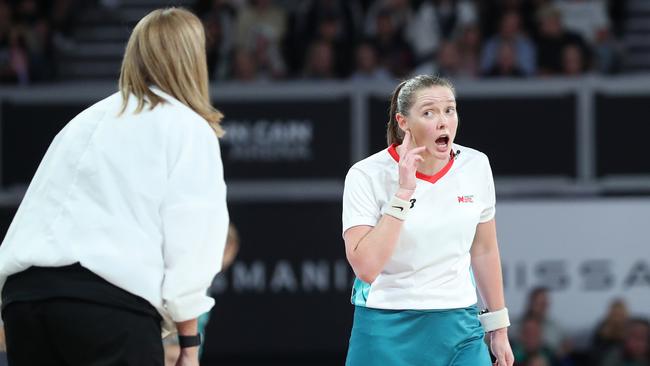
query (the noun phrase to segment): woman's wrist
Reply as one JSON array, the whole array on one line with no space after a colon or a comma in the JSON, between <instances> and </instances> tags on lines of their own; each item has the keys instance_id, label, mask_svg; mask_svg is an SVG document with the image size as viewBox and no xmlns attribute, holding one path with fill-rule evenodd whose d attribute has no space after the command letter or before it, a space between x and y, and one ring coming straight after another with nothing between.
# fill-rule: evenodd
<instances>
[{"instance_id":1,"label":"woman's wrist","mask_svg":"<svg viewBox=\"0 0 650 366\"><path fill-rule=\"evenodd\" d=\"M197 346L195 347L181 348L180 351L180 355L187 358L194 358L198 359L199 355L199 347Z\"/></svg>"},{"instance_id":2,"label":"woman's wrist","mask_svg":"<svg viewBox=\"0 0 650 366\"><path fill-rule=\"evenodd\" d=\"M395 192L395 196L401 199L409 201L415 191L415 189L409 189L400 187L396 193Z\"/></svg>"}]
</instances>

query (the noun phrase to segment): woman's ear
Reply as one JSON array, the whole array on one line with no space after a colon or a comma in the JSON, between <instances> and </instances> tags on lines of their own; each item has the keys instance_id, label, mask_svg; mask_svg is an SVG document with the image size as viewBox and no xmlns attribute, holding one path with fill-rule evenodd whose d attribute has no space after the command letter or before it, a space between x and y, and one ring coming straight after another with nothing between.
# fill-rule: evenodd
<instances>
[{"instance_id":1,"label":"woman's ear","mask_svg":"<svg viewBox=\"0 0 650 366\"><path fill-rule=\"evenodd\" d=\"M405 132L409 127L405 116L400 113L396 113L396 120L399 127L402 131L403 132Z\"/></svg>"}]
</instances>

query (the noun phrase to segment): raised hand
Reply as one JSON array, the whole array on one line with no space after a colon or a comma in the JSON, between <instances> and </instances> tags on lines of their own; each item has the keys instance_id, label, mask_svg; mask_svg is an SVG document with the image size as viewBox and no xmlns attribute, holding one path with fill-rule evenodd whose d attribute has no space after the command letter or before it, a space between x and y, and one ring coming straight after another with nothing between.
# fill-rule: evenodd
<instances>
[{"instance_id":1,"label":"raised hand","mask_svg":"<svg viewBox=\"0 0 650 366\"><path fill-rule=\"evenodd\" d=\"M420 155L426 148L425 146L412 148L412 137L411 132L407 129L401 145L397 147L397 151L400 157L399 166L399 190L414 191L416 187L416 173L420 162L424 161L424 158Z\"/></svg>"}]
</instances>

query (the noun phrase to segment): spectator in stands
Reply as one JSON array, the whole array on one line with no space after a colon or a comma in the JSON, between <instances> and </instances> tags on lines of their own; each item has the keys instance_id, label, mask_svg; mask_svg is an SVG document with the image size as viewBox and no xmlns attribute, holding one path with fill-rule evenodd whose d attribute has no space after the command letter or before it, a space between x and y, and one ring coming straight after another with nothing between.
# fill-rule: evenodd
<instances>
[{"instance_id":1,"label":"spectator in stands","mask_svg":"<svg viewBox=\"0 0 650 366\"><path fill-rule=\"evenodd\" d=\"M438 73L441 76L451 78L457 78L461 76L461 60L458 48L456 42L450 41L446 41L442 43L437 55Z\"/></svg>"},{"instance_id":2,"label":"spectator in stands","mask_svg":"<svg viewBox=\"0 0 650 366\"><path fill-rule=\"evenodd\" d=\"M211 79L225 79L228 66L228 57L230 56L232 45L231 40L226 37L227 32L222 22L223 18L213 13L211 13L203 17L203 21L206 33L206 49L208 72Z\"/></svg>"},{"instance_id":3,"label":"spectator in stands","mask_svg":"<svg viewBox=\"0 0 650 366\"><path fill-rule=\"evenodd\" d=\"M14 18L16 23L23 24L27 26L33 26L35 22L39 19L44 15L39 3L35 0L21 0L16 3L15 10Z\"/></svg>"},{"instance_id":4,"label":"spectator in stands","mask_svg":"<svg viewBox=\"0 0 650 366\"><path fill-rule=\"evenodd\" d=\"M579 76L586 72L588 67L583 55L582 51L577 45L569 44L564 46L562 50L562 71L564 76Z\"/></svg>"},{"instance_id":5,"label":"spectator in stands","mask_svg":"<svg viewBox=\"0 0 650 366\"><path fill-rule=\"evenodd\" d=\"M334 79L337 77L334 64L335 62L334 51L330 43L323 41L316 41L310 46L303 76L306 80L323 80Z\"/></svg>"},{"instance_id":6,"label":"spectator in stands","mask_svg":"<svg viewBox=\"0 0 650 366\"><path fill-rule=\"evenodd\" d=\"M561 14L564 27L569 30L581 35L586 41L592 44L595 43L597 35L600 31L609 29L610 22L607 13L606 1L602 0L555 0L554 4L558 9Z\"/></svg>"},{"instance_id":7,"label":"spectator in stands","mask_svg":"<svg viewBox=\"0 0 650 366\"><path fill-rule=\"evenodd\" d=\"M53 0L50 4L48 11L50 15L50 20L54 35L55 41L66 46L70 41L74 27L75 21L79 16L79 12L83 7L85 2L81 0Z\"/></svg>"},{"instance_id":8,"label":"spectator in stands","mask_svg":"<svg viewBox=\"0 0 650 366\"><path fill-rule=\"evenodd\" d=\"M443 41L440 46L436 55L436 59L427 63L421 65L415 70L414 74L426 74L431 75L436 74L440 76L452 79L463 76L461 73L462 60L461 60L457 44L452 41Z\"/></svg>"},{"instance_id":9,"label":"spectator in stands","mask_svg":"<svg viewBox=\"0 0 650 366\"><path fill-rule=\"evenodd\" d=\"M544 287L536 287L529 292L526 308L524 314L524 318L534 318L540 323L542 332L543 342L555 351L559 349L564 339L564 333L557 323L549 315L550 298L548 289Z\"/></svg>"},{"instance_id":10,"label":"spectator in stands","mask_svg":"<svg viewBox=\"0 0 650 366\"><path fill-rule=\"evenodd\" d=\"M0 2L0 83L16 83L24 85L30 83L55 79L57 70L56 63L57 49L69 47L74 15L77 10L83 8L84 3L74 0L59 0L49 1L27 0Z\"/></svg>"},{"instance_id":11,"label":"spectator in stands","mask_svg":"<svg viewBox=\"0 0 650 366\"><path fill-rule=\"evenodd\" d=\"M208 64L208 69L211 79L223 79L227 77L228 66L233 48L234 40L234 27L236 16L236 10L229 0L210 0L208 1L199 1L194 8L198 16L203 20L206 30L206 41Z\"/></svg>"},{"instance_id":12,"label":"spectator in stands","mask_svg":"<svg viewBox=\"0 0 650 366\"><path fill-rule=\"evenodd\" d=\"M353 56L354 38L349 34L344 34L344 20L339 13L333 12L327 14L323 14L318 24L318 29L316 39L322 41L329 43L334 53L336 75L343 77L347 77L351 71L351 65L350 60Z\"/></svg>"},{"instance_id":13,"label":"spectator in stands","mask_svg":"<svg viewBox=\"0 0 650 366\"><path fill-rule=\"evenodd\" d=\"M223 17L222 21L227 22L229 26L234 25L237 13L237 7L234 5L232 0L198 0L194 5L193 9L196 14L201 17L208 15L216 15L220 17Z\"/></svg>"},{"instance_id":14,"label":"spectator in stands","mask_svg":"<svg viewBox=\"0 0 650 366\"><path fill-rule=\"evenodd\" d=\"M351 77L351 80L360 81L384 81L391 80L391 74L382 66L378 64L377 53L372 43L368 42L362 42L357 47L355 60L356 68Z\"/></svg>"},{"instance_id":15,"label":"spectator in stands","mask_svg":"<svg viewBox=\"0 0 650 366\"><path fill-rule=\"evenodd\" d=\"M537 11L538 26L536 43L537 47L537 66L539 75L557 75L563 73L563 53L567 45L576 45L582 54L582 59L586 60L589 52L586 43L580 35L563 29L560 12L554 6L546 6Z\"/></svg>"},{"instance_id":16,"label":"spectator in stands","mask_svg":"<svg viewBox=\"0 0 650 366\"><path fill-rule=\"evenodd\" d=\"M520 26L523 33L531 36L535 28L535 13L540 6L553 0L481 0L476 2L479 13L479 20L482 34L490 36L499 32L500 22L502 15L511 12L517 13L521 17L521 22Z\"/></svg>"},{"instance_id":17,"label":"spectator in stands","mask_svg":"<svg viewBox=\"0 0 650 366\"><path fill-rule=\"evenodd\" d=\"M27 52L29 60L29 69L30 81L35 82L48 80L52 80L56 76L55 54L53 40L53 36L50 24L45 18L39 18L30 26L22 29L27 47Z\"/></svg>"},{"instance_id":18,"label":"spectator in stands","mask_svg":"<svg viewBox=\"0 0 650 366\"><path fill-rule=\"evenodd\" d=\"M8 35L13 25L12 18L12 10L9 4L5 2L0 2L0 31L3 35L7 34Z\"/></svg>"},{"instance_id":19,"label":"spectator in stands","mask_svg":"<svg viewBox=\"0 0 650 366\"><path fill-rule=\"evenodd\" d=\"M395 77L402 77L408 74L412 70L413 64L412 52L410 47L403 37L403 33L395 26L393 16L387 11L382 11L376 17L376 35L371 39L374 45L380 58L380 63Z\"/></svg>"},{"instance_id":20,"label":"spectator in stands","mask_svg":"<svg viewBox=\"0 0 650 366\"><path fill-rule=\"evenodd\" d=\"M631 320L627 323L625 335L622 345L610 350L603 358L600 366L650 366L650 322L646 319L636 318Z\"/></svg>"},{"instance_id":21,"label":"spectator in stands","mask_svg":"<svg viewBox=\"0 0 650 366\"><path fill-rule=\"evenodd\" d=\"M6 366L9 364L7 363L6 348L5 337L4 326L0 325L0 366Z\"/></svg>"},{"instance_id":22,"label":"spectator in stands","mask_svg":"<svg viewBox=\"0 0 650 366\"><path fill-rule=\"evenodd\" d=\"M275 5L273 0L249 0L249 3L241 9L237 17L236 26L235 42L238 47L248 47L250 48L254 46L259 35L263 34L267 37L269 42L279 44L284 37L287 25L287 18L286 11L281 7Z\"/></svg>"},{"instance_id":23,"label":"spectator in stands","mask_svg":"<svg viewBox=\"0 0 650 366\"><path fill-rule=\"evenodd\" d=\"M557 360L553 350L544 342L543 335L543 327L541 322L535 317L530 316L525 318L521 324L516 342L513 343L513 351L515 359L515 366L527 365L531 362L537 362L530 359L543 358L549 366L557 366Z\"/></svg>"},{"instance_id":24,"label":"spectator in stands","mask_svg":"<svg viewBox=\"0 0 650 366\"><path fill-rule=\"evenodd\" d=\"M414 13L412 1L406 0L375 0L369 7L366 13L365 21L364 34L367 36L376 36L380 31L378 18L387 15L390 17L392 26L399 35L404 37L404 33L408 24L413 21Z\"/></svg>"},{"instance_id":25,"label":"spectator in stands","mask_svg":"<svg viewBox=\"0 0 650 366\"><path fill-rule=\"evenodd\" d=\"M34 0L22 0L15 5L13 21L18 36L24 43L29 63L29 75L30 81L36 79L42 79L41 75L36 76L35 74L48 74L42 69L52 65L51 55L49 47L49 39L50 34L49 25L44 13L44 9L41 8L40 3Z\"/></svg>"},{"instance_id":26,"label":"spectator in stands","mask_svg":"<svg viewBox=\"0 0 650 366\"><path fill-rule=\"evenodd\" d=\"M536 70L536 59L535 46L526 34L520 29L521 17L517 12L511 11L502 15L499 33L488 39L484 47L481 59L481 69L484 74L490 74L495 68L499 54L505 53L502 43L510 43L513 49L516 65L516 69L520 70L526 77L534 74Z\"/></svg>"},{"instance_id":27,"label":"spectator in stands","mask_svg":"<svg viewBox=\"0 0 650 366\"><path fill-rule=\"evenodd\" d=\"M250 49L255 60L258 75L263 79L269 80L272 79L281 79L285 77L286 73L286 65L280 49L280 44L274 40L270 33L267 33L260 27L260 33L256 34L253 45Z\"/></svg>"},{"instance_id":28,"label":"spectator in stands","mask_svg":"<svg viewBox=\"0 0 650 366\"><path fill-rule=\"evenodd\" d=\"M232 57L230 79L240 82L249 82L258 81L257 65L254 56L246 49L239 48L233 51Z\"/></svg>"},{"instance_id":29,"label":"spectator in stands","mask_svg":"<svg viewBox=\"0 0 650 366\"><path fill-rule=\"evenodd\" d=\"M474 78L479 76L479 70L482 42L482 36L479 28L477 24L469 24L462 29L460 37L457 42L460 61L460 75L470 78Z\"/></svg>"},{"instance_id":30,"label":"spectator in stands","mask_svg":"<svg viewBox=\"0 0 650 366\"><path fill-rule=\"evenodd\" d=\"M355 39L360 32L362 13L358 3L345 0L302 0L298 5L296 12L296 20L295 31L299 37L304 37L303 44L307 43L316 39L318 31L318 26L324 18L335 16L339 19L339 32L347 37Z\"/></svg>"},{"instance_id":31,"label":"spectator in stands","mask_svg":"<svg viewBox=\"0 0 650 366\"><path fill-rule=\"evenodd\" d=\"M18 84L23 85L27 84L29 80L28 67L28 56L24 41L18 28L16 28L12 22L12 10L8 3L0 3L0 83L5 84Z\"/></svg>"},{"instance_id":32,"label":"spectator in stands","mask_svg":"<svg viewBox=\"0 0 650 366\"><path fill-rule=\"evenodd\" d=\"M487 77L524 77L525 73L519 65L515 45L511 42L500 42L497 55L496 62L492 67L482 74Z\"/></svg>"},{"instance_id":33,"label":"spectator in stands","mask_svg":"<svg viewBox=\"0 0 650 366\"><path fill-rule=\"evenodd\" d=\"M477 21L477 11L473 2L465 0L458 1L446 0L429 0L422 3L415 14L414 18L407 26L407 39L413 48L416 65L425 62L429 62L438 48L441 42L449 41L459 36L464 27Z\"/></svg>"},{"instance_id":34,"label":"spectator in stands","mask_svg":"<svg viewBox=\"0 0 650 366\"><path fill-rule=\"evenodd\" d=\"M16 28L11 28L10 33L7 35L8 39L6 44L0 47L0 81L3 83L14 83L20 85L27 85L29 82L29 60L25 42L22 33ZM1 39L0 44L5 43Z\"/></svg>"},{"instance_id":35,"label":"spectator in stands","mask_svg":"<svg viewBox=\"0 0 650 366\"><path fill-rule=\"evenodd\" d=\"M593 337L592 345L595 353L601 355L607 352L612 348L619 346L624 340L629 317L628 311L625 302L621 299L615 299L610 305L607 313L604 318L600 321L595 330Z\"/></svg>"},{"instance_id":36,"label":"spectator in stands","mask_svg":"<svg viewBox=\"0 0 650 366\"><path fill-rule=\"evenodd\" d=\"M281 50L281 43L284 39L287 26L287 15L284 9L274 4L273 0L250 0L248 4L241 9L238 14L236 23L235 46L250 50L256 60L258 71L267 77L274 79L283 77L286 73L286 65Z\"/></svg>"},{"instance_id":37,"label":"spectator in stands","mask_svg":"<svg viewBox=\"0 0 650 366\"><path fill-rule=\"evenodd\" d=\"M610 74L618 72L621 66L622 51L620 43L614 38L611 31L607 29L602 29L597 32L594 45L593 44L594 62L594 70L602 74Z\"/></svg>"},{"instance_id":38,"label":"spectator in stands","mask_svg":"<svg viewBox=\"0 0 650 366\"><path fill-rule=\"evenodd\" d=\"M551 366L550 362L547 359L543 354L537 353L532 355L531 355L525 363L525 366Z\"/></svg>"},{"instance_id":39,"label":"spectator in stands","mask_svg":"<svg viewBox=\"0 0 650 366\"><path fill-rule=\"evenodd\" d=\"M290 35L289 46L287 52L291 64L294 69L302 69L307 56L304 50L308 49L309 45L320 37L319 35L320 25L325 18L337 18L336 35L338 39L344 38L348 41L353 42L360 38L363 18L362 11L357 1L339 0L303 0L299 2L293 18L295 25ZM344 61L349 64L349 57ZM350 45L351 49L355 46Z\"/></svg>"}]
</instances>

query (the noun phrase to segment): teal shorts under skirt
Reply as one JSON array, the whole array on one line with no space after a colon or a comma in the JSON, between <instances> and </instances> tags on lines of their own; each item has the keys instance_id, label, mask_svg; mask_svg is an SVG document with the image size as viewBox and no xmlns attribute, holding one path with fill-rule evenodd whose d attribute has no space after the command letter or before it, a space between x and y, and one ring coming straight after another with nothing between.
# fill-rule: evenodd
<instances>
[{"instance_id":1,"label":"teal shorts under skirt","mask_svg":"<svg viewBox=\"0 0 650 366\"><path fill-rule=\"evenodd\" d=\"M484 342L484 332L478 319L478 311L476 306L461 309L439 310L383 310L356 306L346 362L347 366L483 366L491 366L491 362L486 344Z\"/></svg>"}]
</instances>

